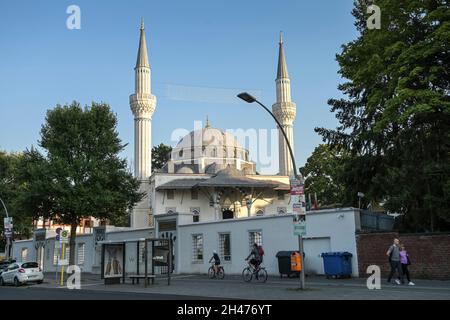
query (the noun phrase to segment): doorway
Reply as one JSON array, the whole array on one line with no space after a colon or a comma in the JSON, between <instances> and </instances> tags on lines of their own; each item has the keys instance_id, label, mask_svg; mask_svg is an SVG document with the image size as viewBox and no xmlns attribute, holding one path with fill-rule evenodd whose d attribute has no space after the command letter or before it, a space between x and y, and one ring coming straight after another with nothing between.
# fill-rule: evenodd
<instances>
[{"instance_id":1,"label":"doorway","mask_svg":"<svg viewBox=\"0 0 450 320\"><path fill-rule=\"evenodd\" d=\"M222 218L223 220L228 219L233 219L234 217L234 212L230 209L227 208L227 209L222 210Z\"/></svg>"}]
</instances>

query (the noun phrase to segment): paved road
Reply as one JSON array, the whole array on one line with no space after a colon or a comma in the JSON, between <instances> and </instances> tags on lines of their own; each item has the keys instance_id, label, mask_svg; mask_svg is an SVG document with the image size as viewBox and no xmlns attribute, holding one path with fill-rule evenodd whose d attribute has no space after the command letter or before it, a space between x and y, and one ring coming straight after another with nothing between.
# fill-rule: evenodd
<instances>
[{"instance_id":1,"label":"paved road","mask_svg":"<svg viewBox=\"0 0 450 320\"><path fill-rule=\"evenodd\" d=\"M383 281L381 290L368 290L364 279L326 279L322 277L307 278L307 290L298 291L298 279L293 279L270 277L266 283L244 283L239 276L228 276L223 280L210 280L204 275L175 275L172 280L171 285L167 287L167 281L163 279L157 279L155 284L145 288L143 284L133 285L129 283L105 286L98 275L82 274L81 290L70 290L59 288L55 283L55 277L48 276L45 284L17 288L7 287L0 288L0 299L7 297L11 299L161 299L193 299L197 300L202 298L271 300L284 299L297 299L301 300L316 299L328 299L332 300L355 299L360 300L385 299L389 300L412 299L450 300L450 281L436 281L418 280L415 287L406 286L390 285Z\"/></svg>"},{"instance_id":2,"label":"paved road","mask_svg":"<svg viewBox=\"0 0 450 320\"><path fill-rule=\"evenodd\" d=\"M0 301L3 300L203 300L209 298L194 296L188 296L169 294L147 293L135 293L131 294L127 292L110 291L100 290L74 290L62 289L48 288L36 286L24 286L19 288L13 287L4 287L0 288Z\"/></svg>"}]
</instances>

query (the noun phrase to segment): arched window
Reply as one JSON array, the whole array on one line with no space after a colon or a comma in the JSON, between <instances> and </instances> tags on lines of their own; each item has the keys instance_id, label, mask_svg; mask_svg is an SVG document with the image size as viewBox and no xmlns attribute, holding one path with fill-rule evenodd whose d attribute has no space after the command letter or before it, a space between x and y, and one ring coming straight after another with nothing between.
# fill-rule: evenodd
<instances>
[{"instance_id":1,"label":"arched window","mask_svg":"<svg viewBox=\"0 0 450 320\"><path fill-rule=\"evenodd\" d=\"M263 216L264 214L264 209L260 208L256 210L256 215L259 216Z\"/></svg>"},{"instance_id":2,"label":"arched window","mask_svg":"<svg viewBox=\"0 0 450 320\"><path fill-rule=\"evenodd\" d=\"M199 222L200 213L200 209L198 208L191 208L191 212L193 216L193 221L194 223Z\"/></svg>"}]
</instances>

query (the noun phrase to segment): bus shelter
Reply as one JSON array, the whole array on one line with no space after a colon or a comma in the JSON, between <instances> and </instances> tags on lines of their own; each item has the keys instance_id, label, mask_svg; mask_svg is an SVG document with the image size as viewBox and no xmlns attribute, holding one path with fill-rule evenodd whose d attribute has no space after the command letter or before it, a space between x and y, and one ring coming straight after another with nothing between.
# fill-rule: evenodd
<instances>
[{"instance_id":1,"label":"bus shelter","mask_svg":"<svg viewBox=\"0 0 450 320\"><path fill-rule=\"evenodd\" d=\"M101 245L101 279L104 279L105 284L115 284L126 283L127 278L131 279L132 283L139 283L139 279L143 279L147 288L150 279L153 283L158 275L167 275L167 284L170 285L171 275L172 269L173 243L171 239L161 238L140 238L138 239L114 240L105 240L97 243Z\"/></svg>"}]
</instances>

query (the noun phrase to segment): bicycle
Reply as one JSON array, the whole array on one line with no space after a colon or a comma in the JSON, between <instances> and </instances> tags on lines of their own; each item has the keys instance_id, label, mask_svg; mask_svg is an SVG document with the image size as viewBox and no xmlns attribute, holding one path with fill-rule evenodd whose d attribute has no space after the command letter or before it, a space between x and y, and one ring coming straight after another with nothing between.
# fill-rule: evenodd
<instances>
[{"instance_id":1,"label":"bicycle","mask_svg":"<svg viewBox=\"0 0 450 320\"><path fill-rule=\"evenodd\" d=\"M259 264L257 268L254 268L248 261L248 266L243 269L242 276L244 281L246 282L250 282L253 278L254 274L256 279L260 282L265 283L267 280L267 276L268 278L267 272L263 266L262 268Z\"/></svg>"},{"instance_id":2,"label":"bicycle","mask_svg":"<svg viewBox=\"0 0 450 320\"><path fill-rule=\"evenodd\" d=\"M223 279L225 274L224 270L222 266L218 266L218 270L216 273L214 266L215 266L214 263L209 267L208 272L208 277L211 279L215 278L219 279Z\"/></svg>"}]
</instances>

